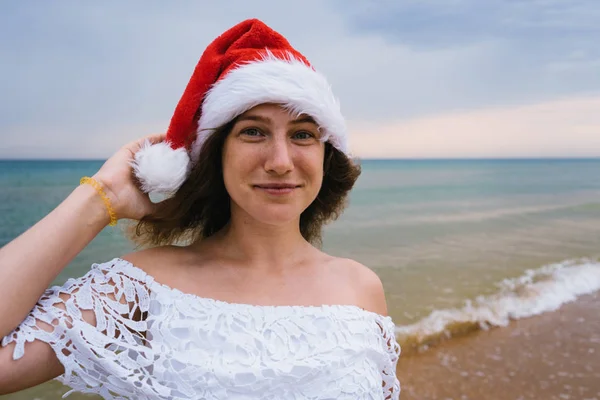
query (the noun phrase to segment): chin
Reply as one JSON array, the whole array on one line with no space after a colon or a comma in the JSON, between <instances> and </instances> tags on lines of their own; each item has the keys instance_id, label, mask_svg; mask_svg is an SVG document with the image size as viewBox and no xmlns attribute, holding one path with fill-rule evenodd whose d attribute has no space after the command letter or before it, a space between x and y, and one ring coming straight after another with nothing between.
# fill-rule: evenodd
<instances>
[{"instance_id":1,"label":"chin","mask_svg":"<svg viewBox=\"0 0 600 400\"><path fill-rule=\"evenodd\" d=\"M259 204L250 214L252 217L261 222L272 225L281 225L298 220L303 210L297 206L290 204Z\"/></svg>"}]
</instances>

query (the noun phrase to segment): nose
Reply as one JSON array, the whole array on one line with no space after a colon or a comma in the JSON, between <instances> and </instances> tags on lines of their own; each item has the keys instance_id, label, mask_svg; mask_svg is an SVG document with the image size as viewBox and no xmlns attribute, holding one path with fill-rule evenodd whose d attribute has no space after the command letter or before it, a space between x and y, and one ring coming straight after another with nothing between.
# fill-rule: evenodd
<instances>
[{"instance_id":1,"label":"nose","mask_svg":"<svg viewBox=\"0 0 600 400\"><path fill-rule=\"evenodd\" d=\"M293 170L293 163L290 145L284 137L273 137L270 141L270 145L265 149L266 153L265 168L267 172L279 175L283 175Z\"/></svg>"}]
</instances>

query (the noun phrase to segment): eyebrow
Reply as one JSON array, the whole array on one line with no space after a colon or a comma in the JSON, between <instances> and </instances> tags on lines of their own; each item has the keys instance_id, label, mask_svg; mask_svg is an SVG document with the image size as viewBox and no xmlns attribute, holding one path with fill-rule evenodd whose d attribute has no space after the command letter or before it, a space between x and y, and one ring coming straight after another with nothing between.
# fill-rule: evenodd
<instances>
[{"instance_id":1,"label":"eyebrow","mask_svg":"<svg viewBox=\"0 0 600 400\"><path fill-rule=\"evenodd\" d=\"M268 117L258 115L254 115L243 115L237 118L237 122L246 120L251 121L256 121L266 123L272 123L272 120ZM312 123L317 125L316 121L312 117L304 115L290 122L290 124Z\"/></svg>"},{"instance_id":2,"label":"eyebrow","mask_svg":"<svg viewBox=\"0 0 600 400\"><path fill-rule=\"evenodd\" d=\"M268 123L273 122L270 118L257 115L242 115L237 118L237 122L247 120L252 121L256 121Z\"/></svg>"},{"instance_id":3,"label":"eyebrow","mask_svg":"<svg viewBox=\"0 0 600 400\"><path fill-rule=\"evenodd\" d=\"M300 116L300 117L290 122L291 124L310 123L317 125L316 121L311 117L306 115L302 116Z\"/></svg>"}]
</instances>

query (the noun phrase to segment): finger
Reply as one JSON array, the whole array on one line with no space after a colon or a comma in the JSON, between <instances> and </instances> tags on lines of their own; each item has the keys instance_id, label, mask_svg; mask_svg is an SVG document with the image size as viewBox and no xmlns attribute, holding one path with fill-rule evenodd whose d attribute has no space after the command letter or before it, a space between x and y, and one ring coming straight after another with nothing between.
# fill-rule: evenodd
<instances>
[{"instance_id":1,"label":"finger","mask_svg":"<svg viewBox=\"0 0 600 400\"><path fill-rule=\"evenodd\" d=\"M140 148L144 145L149 144L154 144L162 142L166 139L166 135L164 132L159 134L151 134L131 142L124 147L134 152L134 153Z\"/></svg>"},{"instance_id":2,"label":"finger","mask_svg":"<svg viewBox=\"0 0 600 400\"><path fill-rule=\"evenodd\" d=\"M145 139L149 140L152 144L159 143L165 140L166 138L166 133L160 133L158 134L153 134L149 135L144 138Z\"/></svg>"}]
</instances>

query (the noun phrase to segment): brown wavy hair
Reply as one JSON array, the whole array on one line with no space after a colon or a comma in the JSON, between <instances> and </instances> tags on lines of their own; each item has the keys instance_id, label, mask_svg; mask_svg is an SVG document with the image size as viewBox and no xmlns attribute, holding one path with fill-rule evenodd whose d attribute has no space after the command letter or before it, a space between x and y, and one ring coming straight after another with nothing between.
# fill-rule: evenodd
<instances>
[{"instance_id":1,"label":"brown wavy hair","mask_svg":"<svg viewBox=\"0 0 600 400\"><path fill-rule=\"evenodd\" d=\"M235 125L236 119L213 132L204 143L200 153L199 160L193 167L188 178L173 196L159 203L154 213L146 216L136 223L127 226L126 235L140 247L148 247L181 243L189 243L211 236L223 228L230 221L230 198L224 183L222 171L222 153L225 140ZM348 194L361 174L361 166L327 142L325 147L323 183L316 198L300 215L300 230L303 237L314 245L320 246L322 242L322 229L325 224L338 218L346 206Z\"/></svg>"}]
</instances>

